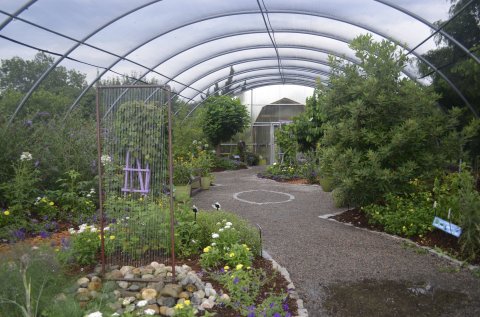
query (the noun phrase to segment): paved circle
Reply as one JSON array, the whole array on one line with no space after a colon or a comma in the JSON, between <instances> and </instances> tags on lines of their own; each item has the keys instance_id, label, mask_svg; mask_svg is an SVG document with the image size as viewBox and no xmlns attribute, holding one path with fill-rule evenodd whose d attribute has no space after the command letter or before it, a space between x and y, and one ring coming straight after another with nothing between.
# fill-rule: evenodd
<instances>
[{"instance_id":1,"label":"paved circle","mask_svg":"<svg viewBox=\"0 0 480 317\"><path fill-rule=\"evenodd\" d=\"M246 191L238 192L233 195L234 199L241 201L246 203L259 205L287 203L295 199L295 196L291 195L292 194L282 192L266 190L250 190ZM262 193L270 193L266 195ZM273 199L275 198L279 198L279 200ZM241 195L245 198L240 198ZM265 199L267 201L261 201Z\"/></svg>"}]
</instances>

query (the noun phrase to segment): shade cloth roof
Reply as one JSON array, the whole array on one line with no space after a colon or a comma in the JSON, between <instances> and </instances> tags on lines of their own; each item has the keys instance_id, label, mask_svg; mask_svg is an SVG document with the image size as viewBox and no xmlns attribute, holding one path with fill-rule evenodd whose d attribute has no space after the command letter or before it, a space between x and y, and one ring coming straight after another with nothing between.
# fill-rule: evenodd
<instances>
[{"instance_id":1,"label":"shade cloth roof","mask_svg":"<svg viewBox=\"0 0 480 317\"><path fill-rule=\"evenodd\" d=\"M186 101L199 101L211 87L226 80L231 66L235 68L234 92L275 84L292 84L314 87L317 79L327 82L331 71L328 62L328 55L333 55L353 63L359 62L347 44L359 34L371 33L376 40L386 39L395 42L410 53L411 62L404 70L405 76L424 84L429 82L429 78L421 78L415 63L420 60L442 75L441 70L421 55L437 46L431 34L436 31L448 37L446 33L433 24L439 20L448 20L449 2L442 0L294 0L128 0L28 0L3 0L0 4L0 58L9 58L14 56L31 57L39 50L55 54L56 63L39 78L17 107L19 112L23 104L53 68L60 65L77 69L88 74L89 85L84 92L100 79L120 73L136 74L133 83L153 78L168 85ZM453 42L478 62L478 57L453 38ZM463 97L462 92L445 77L449 84ZM84 94L82 93L74 104L65 106L72 109Z\"/></svg>"}]
</instances>

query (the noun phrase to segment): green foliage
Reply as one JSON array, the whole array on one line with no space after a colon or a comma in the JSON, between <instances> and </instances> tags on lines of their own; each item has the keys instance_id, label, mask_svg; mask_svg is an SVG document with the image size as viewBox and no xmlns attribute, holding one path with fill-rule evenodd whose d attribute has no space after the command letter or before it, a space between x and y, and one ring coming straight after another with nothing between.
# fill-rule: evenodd
<instances>
[{"instance_id":1,"label":"green foliage","mask_svg":"<svg viewBox=\"0 0 480 317\"><path fill-rule=\"evenodd\" d=\"M48 310L56 303L55 297L66 283L70 282L68 278L61 273L60 267L53 254L50 248L38 248L28 250L16 247L14 251L13 257L3 256L0 265L0 282L2 286L0 290L0 311L2 316L17 317L53 316L47 314ZM82 316L78 314L69 316ZM57 316L66 316L62 314Z\"/></svg>"},{"instance_id":2,"label":"green foliage","mask_svg":"<svg viewBox=\"0 0 480 317\"><path fill-rule=\"evenodd\" d=\"M422 191L404 196L397 196L393 194L387 194L385 198L385 205L370 205L362 208L369 216L371 222L382 225L386 232L407 237L421 235L433 230L432 223L434 216L433 202L431 193L427 191Z\"/></svg>"},{"instance_id":3,"label":"green foliage","mask_svg":"<svg viewBox=\"0 0 480 317\"><path fill-rule=\"evenodd\" d=\"M246 167L245 163L227 158L219 157L215 157L213 161L213 167L217 169L224 170L237 170L242 168L246 168Z\"/></svg>"},{"instance_id":4,"label":"green foliage","mask_svg":"<svg viewBox=\"0 0 480 317\"><path fill-rule=\"evenodd\" d=\"M285 294L283 295L270 294L255 310L256 316L275 317L283 317L292 316L289 312L288 304L286 302L289 296Z\"/></svg>"},{"instance_id":5,"label":"green foliage","mask_svg":"<svg viewBox=\"0 0 480 317\"><path fill-rule=\"evenodd\" d=\"M71 229L69 230L71 235L69 244L64 244L58 254L59 261L64 265L77 264L81 266L89 266L97 263L100 250L100 240L99 229L92 225L82 224L78 230Z\"/></svg>"},{"instance_id":6,"label":"green foliage","mask_svg":"<svg viewBox=\"0 0 480 317\"><path fill-rule=\"evenodd\" d=\"M222 247L229 247L234 244L245 244L249 246L254 255L260 254L260 240L258 230L247 222L247 221L232 213L221 211L214 211L202 212L202 211L197 214L197 222L200 227L200 231L199 242L202 247L210 246L213 242ZM224 229L228 221L232 224L230 229ZM218 233L220 239L211 237L213 233ZM220 232L221 227L225 230Z\"/></svg>"},{"instance_id":7,"label":"green foliage","mask_svg":"<svg viewBox=\"0 0 480 317\"><path fill-rule=\"evenodd\" d=\"M203 131L209 142L215 146L218 146L221 142L225 142L231 139L236 134L243 131L249 122L249 116L246 107L240 103L239 99L226 96L211 96L205 101L203 111L201 117L201 126Z\"/></svg>"},{"instance_id":8,"label":"green foliage","mask_svg":"<svg viewBox=\"0 0 480 317\"><path fill-rule=\"evenodd\" d=\"M458 159L464 145L471 135L458 128L461 111L454 109L446 115L438 110L435 104L437 96L428 89L400 76L402 70L408 61L407 57L390 42L384 41L380 43L374 42L370 36L360 36L350 43L360 61L360 65L343 64L340 71L340 62L332 60L333 73L329 85L319 87L319 100L324 121L322 126L324 133L320 146L322 175L332 179L335 187L334 197L337 204L364 205L379 201L387 193L400 194L409 191L408 181L416 177L432 181L440 169L445 168L449 161Z\"/></svg>"},{"instance_id":9,"label":"green foliage","mask_svg":"<svg viewBox=\"0 0 480 317\"><path fill-rule=\"evenodd\" d=\"M160 159L162 153L166 153L164 146L162 142L164 132L162 127L166 121L161 108L153 104L147 104L139 101L137 102L125 103L120 105L116 113L114 124L114 132L118 140L120 148L125 152L130 152L132 156L138 158L142 157L148 162L152 162Z\"/></svg>"},{"instance_id":10,"label":"green foliage","mask_svg":"<svg viewBox=\"0 0 480 317\"><path fill-rule=\"evenodd\" d=\"M313 95L307 98L306 101L305 111L294 120L293 129L299 151L306 152L315 150L323 134L322 126L324 119L320 104L320 93L318 89L315 89Z\"/></svg>"},{"instance_id":11,"label":"green foliage","mask_svg":"<svg viewBox=\"0 0 480 317\"><path fill-rule=\"evenodd\" d=\"M185 185L189 184L191 179L192 173L193 171L191 162L183 159L184 158L178 158L174 160L173 175L173 181L175 185Z\"/></svg>"},{"instance_id":12,"label":"green foliage","mask_svg":"<svg viewBox=\"0 0 480 317\"><path fill-rule=\"evenodd\" d=\"M197 155L193 157L192 158L192 163L193 171L199 176L203 177L210 176L212 167L213 165L213 156L212 158L211 152L209 152L205 150L199 150Z\"/></svg>"},{"instance_id":13,"label":"green foliage","mask_svg":"<svg viewBox=\"0 0 480 317\"><path fill-rule=\"evenodd\" d=\"M221 284L225 287L231 299L229 305L234 308L242 311L242 315L246 316L248 313L247 309L254 304L261 288L267 280L267 277L264 271L260 269L243 269L234 269L218 276L217 278Z\"/></svg>"},{"instance_id":14,"label":"green foliage","mask_svg":"<svg viewBox=\"0 0 480 317\"><path fill-rule=\"evenodd\" d=\"M195 311L193 307L190 302L190 300L187 300L182 303L178 303L174 308L174 315L172 316L179 317L194 317L195 315Z\"/></svg>"},{"instance_id":15,"label":"green foliage","mask_svg":"<svg viewBox=\"0 0 480 317\"><path fill-rule=\"evenodd\" d=\"M297 144L294 133L295 129L294 125L283 125L275 131L275 139L277 146L278 144L279 149L283 154L283 163L290 164L296 164Z\"/></svg>"},{"instance_id":16,"label":"green foliage","mask_svg":"<svg viewBox=\"0 0 480 317\"><path fill-rule=\"evenodd\" d=\"M444 219L448 219L450 213L450 221L458 224L463 229L460 241L462 254L467 258L473 259L480 254L480 193L476 190L474 177L464 164L461 172L447 174L441 179L436 179L433 190L435 197L437 214Z\"/></svg>"}]
</instances>

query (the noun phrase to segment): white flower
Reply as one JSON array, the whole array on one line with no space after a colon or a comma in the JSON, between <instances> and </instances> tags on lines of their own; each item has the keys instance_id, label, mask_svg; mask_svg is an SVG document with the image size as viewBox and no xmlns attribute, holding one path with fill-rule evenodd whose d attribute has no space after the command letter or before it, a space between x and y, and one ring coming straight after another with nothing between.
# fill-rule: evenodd
<instances>
[{"instance_id":1,"label":"white flower","mask_svg":"<svg viewBox=\"0 0 480 317\"><path fill-rule=\"evenodd\" d=\"M76 232L74 228L69 228L68 231L70 234L75 234Z\"/></svg>"},{"instance_id":2,"label":"white flower","mask_svg":"<svg viewBox=\"0 0 480 317\"><path fill-rule=\"evenodd\" d=\"M116 312L114 313L110 316L115 317L120 316L120 314Z\"/></svg>"},{"instance_id":3,"label":"white flower","mask_svg":"<svg viewBox=\"0 0 480 317\"><path fill-rule=\"evenodd\" d=\"M234 225L230 222L227 222L226 225L227 226L231 226Z\"/></svg>"},{"instance_id":4,"label":"white flower","mask_svg":"<svg viewBox=\"0 0 480 317\"><path fill-rule=\"evenodd\" d=\"M151 309L147 309L143 312L147 315L155 315L156 311L155 313L155 310Z\"/></svg>"},{"instance_id":5,"label":"white flower","mask_svg":"<svg viewBox=\"0 0 480 317\"><path fill-rule=\"evenodd\" d=\"M213 233L212 236L212 238L217 239L215 238L219 238L219 234L215 233Z\"/></svg>"},{"instance_id":6,"label":"white flower","mask_svg":"<svg viewBox=\"0 0 480 317\"><path fill-rule=\"evenodd\" d=\"M214 150L212 150L212 154L216 154L216 151Z\"/></svg>"},{"instance_id":7,"label":"white flower","mask_svg":"<svg viewBox=\"0 0 480 317\"><path fill-rule=\"evenodd\" d=\"M225 229L221 228L220 227L219 232L223 232L224 230Z\"/></svg>"},{"instance_id":8,"label":"white flower","mask_svg":"<svg viewBox=\"0 0 480 317\"><path fill-rule=\"evenodd\" d=\"M277 162L274 162L273 165L277 165Z\"/></svg>"},{"instance_id":9,"label":"white flower","mask_svg":"<svg viewBox=\"0 0 480 317\"><path fill-rule=\"evenodd\" d=\"M191 241L193 244L197 243L195 242L197 241L192 239Z\"/></svg>"},{"instance_id":10,"label":"white flower","mask_svg":"<svg viewBox=\"0 0 480 317\"><path fill-rule=\"evenodd\" d=\"M101 317L103 316L101 312L97 311L98 312L94 312L87 315L86 317Z\"/></svg>"},{"instance_id":11,"label":"white flower","mask_svg":"<svg viewBox=\"0 0 480 317\"><path fill-rule=\"evenodd\" d=\"M192 144L197 144L197 140L193 140Z\"/></svg>"},{"instance_id":12,"label":"white flower","mask_svg":"<svg viewBox=\"0 0 480 317\"><path fill-rule=\"evenodd\" d=\"M90 230L90 231L94 233L95 232L97 232L97 227L96 229L93 225Z\"/></svg>"},{"instance_id":13,"label":"white flower","mask_svg":"<svg viewBox=\"0 0 480 317\"><path fill-rule=\"evenodd\" d=\"M109 228L108 226L104 228L104 231L109 231L110 230L110 226Z\"/></svg>"},{"instance_id":14,"label":"white flower","mask_svg":"<svg viewBox=\"0 0 480 317\"><path fill-rule=\"evenodd\" d=\"M91 195L90 193L85 196L88 197L88 198L92 196Z\"/></svg>"},{"instance_id":15,"label":"white flower","mask_svg":"<svg viewBox=\"0 0 480 317\"><path fill-rule=\"evenodd\" d=\"M435 201L434 200L433 208L435 209L437 206L437 202Z\"/></svg>"},{"instance_id":16,"label":"white flower","mask_svg":"<svg viewBox=\"0 0 480 317\"><path fill-rule=\"evenodd\" d=\"M112 162L112 158L108 155L105 154L101 156L101 161L102 165L106 165L111 162Z\"/></svg>"},{"instance_id":17,"label":"white flower","mask_svg":"<svg viewBox=\"0 0 480 317\"><path fill-rule=\"evenodd\" d=\"M216 244L214 241L212 244L211 242L211 246L214 246L212 247L216 246Z\"/></svg>"},{"instance_id":18,"label":"white flower","mask_svg":"<svg viewBox=\"0 0 480 317\"><path fill-rule=\"evenodd\" d=\"M146 300L142 300L137 303L137 307L143 307L147 305L148 301Z\"/></svg>"},{"instance_id":19,"label":"white flower","mask_svg":"<svg viewBox=\"0 0 480 317\"><path fill-rule=\"evenodd\" d=\"M29 161L33 159L32 154L28 152L22 152L21 157L20 155L20 160L23 161Z\"/></svg>"},{"instance_id":20,"label":"white flower","mask_svg":"<svg viewBox=\"0 0 480 317\"><path fill-rule=\"evenodd\" d=\"M221 225L221 223L219 222L217 222L216 225Z\"/></svg>"},{"instance_id":21,"label":"white flower","mask_svg":"<svg viewBox=\"0 0 480 317\"><path fill-rule=\"evenodd\" d=\"M230 229L232 227L230 226L225 226L224 229Z\"/></svg>"},{"instance_id":22,"label":"white flower","mask_svg":"<svg viewBox=\"0 0 480 317\"><path fill-rule=\"evenodd\" d=\"M205 143L204 148L208 148L208 144L206 144Z\"/></svg>"},{"instance_id":23,"label":"white flower","mask_svg":"<svg viewBox=\"0 0 480 317\"><path fill-rule=\"evenodd\" d=\"M90 189L90 194L94 194L95 193L95 189L93 188Z\"/></svg>"}]
</instances>

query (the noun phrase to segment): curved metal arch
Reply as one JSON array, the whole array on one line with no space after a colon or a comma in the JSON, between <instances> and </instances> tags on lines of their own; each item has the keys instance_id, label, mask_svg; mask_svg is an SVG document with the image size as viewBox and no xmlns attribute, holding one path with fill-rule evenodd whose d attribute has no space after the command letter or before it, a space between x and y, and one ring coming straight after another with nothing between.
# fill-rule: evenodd
<instances>
[{"instance_id":1,"label":"curved metal arch","mask_svg":"<svg viewBox=\"0 0 480 317\"><path fill-rule=\"evenodd\" d=\"M232 63L226 64L227 65L224 64L220 66L208 71L208 72L201 75L190 81L189 86L201 79L214 73L229 67L242 64L246 62L244 62L240 61L236 61ZM307 61L307 62L311 62L317 64L323 65L329 67L331 66L328 62L320 60L315 60L315 62L311 61ZM252 61L253 60L247 60L248 63ZM277 46L280 48L284 48L285 47ZM358 65L357 62L352 62ZM236 75L239 72L235 72ZM287 58L283 60L288 60ZM286 66L289 67L293 67L291 66ZM305 68L309 68L307 67L302 67Z\"/></svg>"},{"instance_id":2,"label":"curved metal arch","mask_svg":"<svg viewBox=\"0 0 480 317\"><path fill-rule=\"evenodd\" d=\"M278 82L269 81L265 83L270 83L268 84L262 83L258 85L256 85L253 82L251 86L247 86L246 90L251 90L267 86L278 85ZM316 85L312 85L312 83L310 82L306 82L303 84L299 86L302 86L307 87L315 89L316 87ZM234 95L237 95L243 91L237 91L242 88L239 87L234 89ZM299 85L295 83L296 84L288 83L291 85Z\"/></svg>"},{"instance_id":3,"label":"curved metal arch","mask_svg":"<svg viewBox=\"0 0 480 317\"><path fill-rule=\"evenodd\" d=\"M293 79L287 78L285 82L284 82L280 79L276 78L278 79L274 79L259 81L254 82L252 86L248 87L248 85L246 90L249 90L257 88L266 86L279 85L287 85L285 84L297 85L306 87L315 88L316 86L316 82L314 83L310 81L307 81L299 79ZM188 117L199 107L204 103L206 99L195 105L195 107L190 110L186 115L182 121L182 122ZM177 115L180 110L179 110L174 114Z\"/></svg>"},{"instance_id":4,"label":"curved metal arch","mask_svg":"<svg viewBox=\"0 0 480 317\"><path fill-rule=\"evenodd\" d=\"M213 15L188 22L182 24L153 37L128 51L128 52L122 55L113 63L102 72L84 91L79 98L83 97L87 90L93 86L102 76L119 62L136 50L157 38L173 31L190 25L217 18L234 16L248 14L259 14L258 10L248 10L246 11L237 11ZM40 76L21 101L8 123L9 126L16 115L43 79L67 56L74 50L89 38L104 28L110 25L121 18L149 5L163 0L157 0L144 4L125 13L109 22L91 33L85 38L71 48L48 69ZM328 14L311 12L296 10L269 10L269 13L290 14L313 16L333 20L355 26L375 34L396 44L405 49L408 49L408 47L395 40L390 36L371 27L343 18L336 17ZM442 72L420 55L412 51L412 54L429 65L432 69L440 75L451 85L453 84ZM475 111L460 91L456 87L452 87L469 107L478 116Z\"/></svg>"},{"instance_id":5,"label":"curved metal arch","mask_svg":"<svg viewBox=\"0 0 480 317\"><path fill-rule=\"evenodd\" d=\"M447 32L443 30L438 28L427 20L412 12L395 4L388 1L382 0L373 0L379 3L383 4L403 13L426 25L436 32L441 34L448 39L469 56L473 59L480 65L480 60L477 56L467 49L464 45L459 42ZM474 0L471 0L466 6L470 5Z\"/></svg>"},{"instance_id":6,"label":"curved metal arch","mask_svg":"<svg viewBox=\"0 0 480 317\"><path fill-rule=\"evenodd\" d=\"M304 72L306 77L311 77L316 78L320 77L317 75L321 75L329 77L331 73L320 72L320 73L309 70L298 70L297 68L293 69L284 68L289 71L284 73L287 74L299 74L291 71L295 71ZM277 69L277 74L278 72L278 67L255 67L257 68L247 69L241 72L237 73L239 75L244 74L248 74L257 71L262 70L266 70ZM204 91L209 88L213 85L217 84L224 80L228 79L229 75L228 75L219 79L212 83L212 82L207 83L207 86L199 89L200 90ZM243 82L246 80L250 79L250 77L245 77L243 78L239 78L234 82ZM200 94L198 93L191 98L194 99ZM313 76L310 74L314 74L318 76Z\"/></svg>"},{"instance_id":7,"label":"curved metal arch","mask_svg":"<svg viewBox=\"0 0 480 317\"><path fill-rule=\"evenodd\" d=\"M126 53L120 58L115 61L95 78L92 82L77 98L71 108L75 105L92 86L107 72L123 59L130 54L139 48L166 34L181 28L194 24L217 18L247 14L258 14L258 11L238 11L229 13L219 14L203 18L188 22L161 33L141 43ZM355 26L378 35L398 45L404 49L409 49L405 44L405 46L394 40L389 36L381 32L370 27L366 26L340 18L325 14L316 13L293 10L269 10L269 13L296 14L313 16L330 19ZM475 113L474 109L460 91L442 72L420 55L418 53L412 52L412 54L427 64L446 80L459 95L462 99L470 108ZM309 32L305 31L305 34L315 34L315 32ZM145 74L151 73L152 69L151 67L150 70ZM344 43L350 43L347 39ZM406 75L412 79L413 76ZM172 76L170 77L175 78L176 76ZM278 33L280 31L274 31ZM157 66L153 67L154 68L159 67Z\"/></svg>"},{"instance_id":8,"label":"curved metal arch","mask_svg":"<svg viewBox=\"0 0 480 317\"><path fill-rule=\"evenodd\" d=\"M42 74L35 82L29 90L22 99L15 110L8 122L7 127L11 124L19 111L30 97L33 92L37 89L40 84L50 73L54 69L71 53L76 49L83 44L89 39L96 34L114 23L119 20L139 10L163 0L153 0L149 2L136 7L114 18L96 29L87 35L70 48L59 58L46 70Z\"/></svg>"},{"instance_id":9,"label":"curved metal arch","mask_svg":"<svg viewBox=\"0 0 480 317\"><path fill-rule=\"evenodd\" d=\"M228 78L230 76L226 76L220 79L219 79L212 83L210 82L204 87L199 89L203 91L202 92L208 89L213 85L217 84L224 80ZM255 78L254 76L252 77L245 77L241 79L237 79L233 78L233 80L232 84L235 83L239 83L250 80L250 79ZM315 80L320 77L318 76L310 75L313 74L319 75L317 73L311 72L305 72L305 75L298 75L300 76L304 76L308 78L314 78ZM258 70L256 69L247 69L247 70L242 73L248 74ZM289 74L294 74L290 71L286 71L285 70L284 75L285 76ZM199 92L191 97L192 100L196 98L199 94ZM321 74L328 77L329 77L330 74ZM223 87L223 89L227 88L231 85L226 85L228 86ZM263 76L268 76L266 75L260 75ZM268 68L271 69L271 67Z\"/></svg>"},{"instance_id":10,"label":"curved metal arch","mask_svg":"<svg viewBox=\"0 0 480 317\"><path fill-rule=\"evenodd\" d=\"M7 17L0 25L0 31L12 21L19 15L24 11L28 9L31 5L35 3L38 0L32 0L28 1L13 13L12 15Z\"/></svg>"},{"instance_id":11,"label":"curved metal arch","mask_svg":"<svg viewBox=\"0 0 480 317\"><path fill-rule=\"evenodd\" d=\"M109 66L104 69L81 93L74 102L75 105L95 83L107 72L116 65L116 64L141 47L164 35L174 31L194 24L218 18L250 14L259 14L260 12L256 10L250 10L248 11L234 11L234 12L218 14L202 18L184 23L169 30L163 32L146 40L130 50L115 61ZM293 14L314 16L333 20L352 25L368 31L399 45L399 46L405 49L409 48L405 46L394 40L389 36L379 31L367 26L362 26L361 24L349 21L345 19L332 16L333 15L294 10L269 10L269 13L274 13ZM414 52L413 53L417 58L422 59L423 57ZM432 69L437 70L432 64ZM275 30L276 34L280 32ZM263 30L263 34L267 31ZM151 67L147 74L151 71ZM345 42L349 44L349 41ZM159 67L157 66L152 68Z\"/></svg>"},{"instance_id":12,"label":"curved metal arch","mask_svg":"<svg viewBox=\"0 0 480 317\"><path fill-rule=\"evenodd\" d=\"M101 74L89 85L85 88L72 104L67 111L65 115L66 116L77 106L80 100L86 93L90 88L92 88L96 81L108 71L108 69L104 69L106 70ZM347 57L333 50L330 50L311 47L312 50L335 56L342 59L349 61L358 65L359 63L358 61L352 58ZM172 55L153 66L136 79L132 84L136 84L138 82L146 76L155 69L165 62L177 55ZM316 32L295 30L280 30L275 33L295 33L313 35L323 36L325 34L321 32ZM226 38L240 35L249 34L244 32L236 32L220 37L216 37L203 42L203 44L216 40L220 38ZM415 80L415 77L407 71L403 71L407 76L413 80ZM278 47L285 48L293 48L297 46L293 45L281 45ZM266 33L266 31L262 30L251 31L252 34L261 33ZM319 61L312 60L312 62L323 64L328 66L328 63L323 63L323 61L317 60ZM190 84L181 84L185 87L178 93L180 93L187 87L191 88ZM228 53L218 53L211 58L222 56ZM198 63L188 68L195 67L201 63ZM170 78L174 78L181 73L179 73ZM181 51L184 52L192 48L189 48ZM170 83L171 80L167 80L166 84ZM182 70L182 74L185 71L189 68ZM326 36L329 38L334 38L330 36ZM268 48L272 48L269 45ZM231 66L229 64L227 67Z\"/></svg>"}]
</instances>

